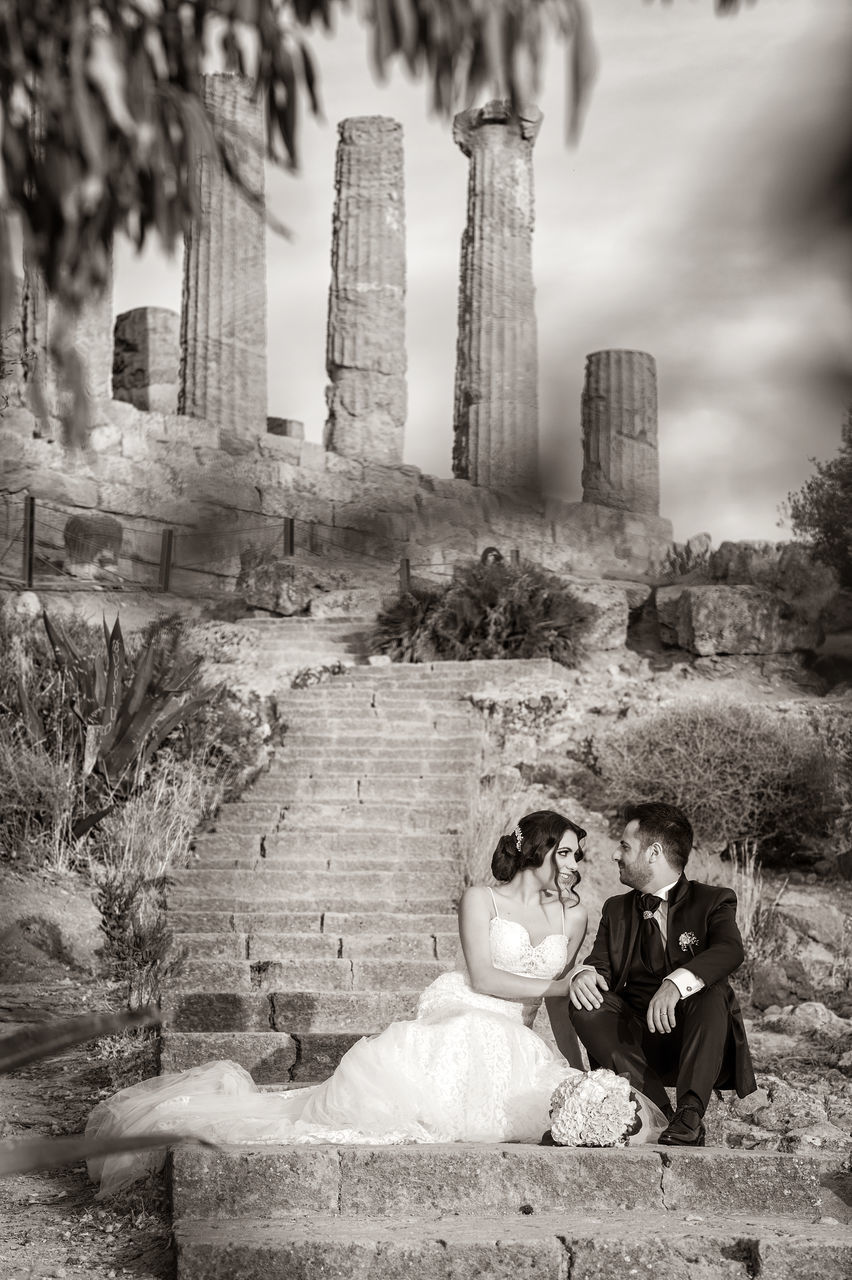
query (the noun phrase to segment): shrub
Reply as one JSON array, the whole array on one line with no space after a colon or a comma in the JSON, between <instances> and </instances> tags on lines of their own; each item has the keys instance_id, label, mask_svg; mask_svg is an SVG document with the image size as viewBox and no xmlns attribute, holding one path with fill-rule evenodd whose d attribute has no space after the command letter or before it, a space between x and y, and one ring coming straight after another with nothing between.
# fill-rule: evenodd
<instances>
[{"instance_id":1,"label":"shrub","mask_svg":"<svg viewBox=\"0 0 852 1280\"><path fill-rule=\"evenodd\" d=\"M162 983L178 969L182 957L174 953L163 913L165 888L169 873L188 864L195 827L214 810L221 797L221 788L211 771L190 760L161 761L156 775L145 791L130 798L103 820L88 844L88 863L105 940L103 951L115 981L120 983L129 1006L134 1008L158 997Z\"/></svg>"},{"instance_id":2,"label":"shrub","mask_svg":"<svg viewBox=\"0 0 852 1280\"><path fill-rule=\"evenodd\" d=\"M636 802L655 800L676 804L687 812L700 839L730 844L749 835L759 841L763 854L792 852L801 836L828 834L837 808L834 765L818 735L806 720L745 703L719 699L692 702L660 710L651 715L626 721L594 738L594 756L602 788L609 796Z\"/></svg>"},{"instance_id":3,"label":"shrub","mask_svg":"<svg viewBox=\"0 0 852 1280\"><path fill-rule=\"evenodd\" d=\"M380 614L371 651L388 654L397 661L500 659L548 657L567 666L575 666L585 653L585 638L598 613L595 607L577 598L559 577L530 563L519 566L475 563L456 570L452 582L443 590L416 588L402 595Z\"/></svg>"},{"instance_id":4,"label":"shrub","mask_svg":"<svg viewBox=\"0 0 852 1280\"><path fill-rule=\"evenodd\" d=\"M794 532L811 545L817 558L832 567L845 587L852 587L852 462L852 411L850 411L841 432L841 445L836 457L824 462L813 460L816 470L799 492L788 495L787 504Z\"/></svg>"},{"instance_id":5,"label":"shrub","mask_svg":"<svg viewBox=\"0 0 852 1280\"><path fill-rule=\"evenodd\" d=\"M433 660L439 656L435 649L430 633L430 619L441 596L440 590L412 584L409 590L401 593L398 597L385 605L378 615L375 629L370 640L371 653L388 655L393 662L420 662Z\"/></svg>"}]
</instances>

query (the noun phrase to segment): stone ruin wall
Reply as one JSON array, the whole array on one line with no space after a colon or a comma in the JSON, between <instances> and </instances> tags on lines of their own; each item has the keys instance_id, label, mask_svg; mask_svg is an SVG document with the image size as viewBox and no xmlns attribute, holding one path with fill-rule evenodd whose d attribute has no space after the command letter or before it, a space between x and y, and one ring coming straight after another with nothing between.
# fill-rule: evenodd
<instances>
[{"instance_id":1,"label":"stone ruin wall","mask_svg":"<svg viewBox=\"0 0 852 1280\"><path fill-rule=\"evenodd\" d=\"M157 559L150 549L165 526L196 535L199 561L204 558L206 532L214 540L265 519L292 516L298 521L296 555L312 549L303 526L313 524L319 537L351 556L385 560L391 585L402 557L435 570L435 576L461 558L476 557L490 544L559 571L583 575L633 578L657 572L672 544L668 521L578 502L524 503L464 481L431 477L410 466L388 466L345 458L311 442L270 434L250 441L201 419L140 411L126 401L100 401L88 449L70 452L57 440L34 438L38 423L25 407L9 407L0 420L0 455L4 460L3 491L19 499L27 490L71 514L95 512L118 516L124 530L123 552L149 550L150 581L156 581ZM229 585L240 567L237 557L205 583L212 591ZM190 585L196 594L204 590L203 578L193 573Z\"/></svg>"},{"instance_id":2,"label":"stone ruin wall","mask_svg":"<svg viewBox=\"0 0 852 1280\"><path fill-rule=\"evenodd\" d=\"M476 421L455 422L457 440L476 441L481 464L456 480L437 479L401 464L405 407L404 291L405 279L401 133L397 123L380 118L343 121L338 152L328 339L329 407L325 447L300 439L300 424L266 417L266 306L262 213L233 191L221 169L209 164L199 176L201 200L213 215L186 238L179 371L173 343L178 318L160 308L146 308L118 317L110 400L111 298L109 293L77 325L78 342L91 358L94 429L87 450L71 454L49 435L58 425L35 420L22 398L0 418L0 456L4 461L3 489L14 498L28 491L70 514L88 511L118 516L125 529L124 551L147 552L156 579L152 542L165 526L194 534L201 562L206 540L266 518L293 517L317 536L303 532L303 550L325 542L353 555L383 558L392 576L402 556L438 571L493 544L564 573L633 577L653 574L669 552L672 527L653 512L603 494L579 503L545 501L529 494L538 451L535 393L535 331L530 258L532 219L531 152L539 119L516 131L495 103L456 122L456 140L471 160L471 187L459 298L474 297L494 264L494 238L509 226L518 248L500 279L506 303L492 332L488 315L462 325L459 342L471 358L459 364L456 399L471 378L482 391ZM213 76L205 84L206 99L235 146L250 189L262 194L261 117L234 77ZM33 273L26 272L22 320L40 340L50 315ZM529 196L507 221L505 196L508 177L521 166ZM532 326L526 337L506 328L513 314ZM239 567L236 556L217 574L234 575ZM518 356L507 384L507 351ZM518 483L527 496L502 492Z\"/></svg>"}]
</instances>

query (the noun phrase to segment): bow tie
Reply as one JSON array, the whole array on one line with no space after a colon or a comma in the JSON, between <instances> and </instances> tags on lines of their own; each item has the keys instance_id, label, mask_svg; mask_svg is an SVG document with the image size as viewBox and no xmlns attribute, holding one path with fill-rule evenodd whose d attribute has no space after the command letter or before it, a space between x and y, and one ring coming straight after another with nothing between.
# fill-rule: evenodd
<instances>
[{"instance_id":1,"label":"bow tie","mask_svg":"<svg viewBox=\"0 0 852 1280\"><path fill-rule=\"evenodd\" d=\"M663 904L663 899L655 895L646 893L639 894L639 903L644 919L649 919L658 909Z\"/></svg>"}]
</instances>

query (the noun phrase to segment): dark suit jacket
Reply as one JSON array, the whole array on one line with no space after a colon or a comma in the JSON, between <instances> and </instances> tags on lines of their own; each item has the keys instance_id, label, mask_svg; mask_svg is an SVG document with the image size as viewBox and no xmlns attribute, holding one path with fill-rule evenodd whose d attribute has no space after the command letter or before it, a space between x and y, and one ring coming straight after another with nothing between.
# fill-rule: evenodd
<instances>
[{"instance_id":1,"label":"dark suit jacket","mask_svg":"<svg viewBox=\"0 0 852 1280\"><path fill-rule=\"evenodd\" d=\"M670 972L685 966L708 986L721 983L727 995L731 1021L730 1042L719 1087L735 1087L740 1097L752 1092L756 1086L739 1003L727 980L745 959L742 940L736 921L736 896L731 889L688 880L682 875L668 896L666 956ZM605 977L610 989L617 994L624 990L632 956L638 944L641 913L637 908L636 890L609 899L604 903L600 925L591 951L585 961ZM686 940L689 933L698 941Z\"/></svg>"}]
</instances>

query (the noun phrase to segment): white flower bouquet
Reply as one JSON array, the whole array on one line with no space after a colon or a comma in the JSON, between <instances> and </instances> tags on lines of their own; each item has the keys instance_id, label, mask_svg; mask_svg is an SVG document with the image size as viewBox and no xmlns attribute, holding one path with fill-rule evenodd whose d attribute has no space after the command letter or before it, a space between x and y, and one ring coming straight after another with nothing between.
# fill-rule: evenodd
<instances>
[{"instance_id":1,"label":"white flower bouquet","mask_svg":"<svg viewBox=\"0 0 852 1280\"><path fill-rule=\"evenodd\" d=\"M626 1078L606 1069L597 1069L578 1076L569 1077L558 1085L551 1097L551 1133L554 1144L565 1146L602 1147L619 1147L627 1145L628 1139L640 1130L640 1103Z\"/></svg>"}]
</instances>

